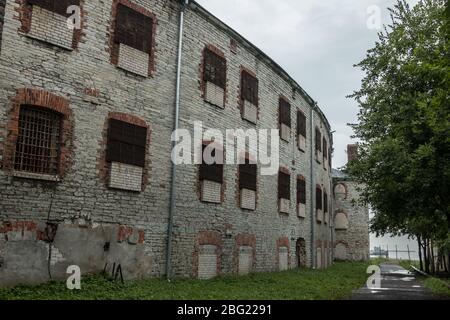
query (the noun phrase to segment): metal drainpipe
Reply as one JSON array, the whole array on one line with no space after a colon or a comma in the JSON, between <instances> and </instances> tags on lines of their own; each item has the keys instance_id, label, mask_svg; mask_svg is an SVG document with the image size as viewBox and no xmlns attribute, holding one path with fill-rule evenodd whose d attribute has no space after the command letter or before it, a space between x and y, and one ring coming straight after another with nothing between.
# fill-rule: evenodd
<instances>
[{"instance_id":1,"label":"metal drainpipe","mask_svg":"<svg viewBox=\"0 0 450 320\"><path fill-rule=\"evenodd\" d=\"M315 200L314 193L314 189L315 191L314 184L314 136L315 132L314 123L313 116L314 118L314 111L315 107L311 107L310 118L310 126L311 130L310 137L311 135L310 152L310 195L311 201L310 199L311 221L311 268L314 269L315 267L315 225L314 198Z\"/></svg>"},{"instance_id":2,"label":"metal drainpipe","mask_svg":"<svg viewBox=\"0 0 450 320\"><path fill-rule=\"evenodd\" d=\"M176 206L176 166L172 160L171 177L170 202L167 236L166 257L166 276L169 281L171 278L171 254L172 248L173 228ZM174 122L174 131L177 131L179 127L179 118L180 102L181 74L182 54L184 19L184 14L190 0L184 0L180 12L178 46L177 62L176 85L175 117ZM175 145L177 138L172 143L172 150Z\"/></svg>"},{"instance_id":3,"label":"metal drainpipe","mask_svg":"<svg viewBox=\"0 0 450 320\"><path fill-rule=\"evenodd\" d=\"M329 222L330 232L330 243L331 249L330 247L331 259L331 263L329 264L333 264L334 260L334 234L333 236L334 229L334 225L333 227L334 221L334 204L333 206L334 200L334 194L333 185L332 170L331 166L329 166L330 174L330 183L329 196L331 201L330 202L330 218ZM330 151L329 157L331 158L331 153ZM330 149L332 148L330 145ZM328 160L331 161L331 159Z\"/></svg>"}]
</instances>

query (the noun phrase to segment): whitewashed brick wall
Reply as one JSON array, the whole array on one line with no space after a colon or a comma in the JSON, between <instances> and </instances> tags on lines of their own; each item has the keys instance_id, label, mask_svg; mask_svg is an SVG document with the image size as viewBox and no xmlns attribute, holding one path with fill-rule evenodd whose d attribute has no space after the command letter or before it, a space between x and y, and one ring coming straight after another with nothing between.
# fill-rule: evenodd
<instances>
[{"instance_id":1,"label":"whitewashed brick wall","mask_svg":"<svg viewBox=\"0 0 450 320\"><path fill-rule=\"evenodd\" d=\"M149 54L131 47L124 44L119 44L119 53L118 62L117 66L120 68L141 76L146 77L148 76L149 68Z\"/></svg>"},{"instance_id":2,"label":"whitewashed brick wall","mask_svg":"<svg viewBox=\"0 0 450 320\"><path fill-rule=\"evenodd\" d=\"M221 201L221 192L222 184L214 181L204 180L202 182L202 201L212 203L220 203Z\"/></svg>"},{"instance_id":3,"label":"whitewashed brick wall","mask_svg":"<svg viewBox=\"0 0 450 320\"><path fill-rule=\"evenodd\" d=\"M323 211L321 209L317 209L316 212L316 218L318 222L322 222L323 220Z\"/></svg>"},{"instance_id":4,"label":"whitewashed brick wall","mask_svg":"<svg viewBox=\"0 0 450 320\"><path fill-rule=\"evenodd\" d=\"M341 212L336 214L334 222L334 226L336 230L347 230L349 225L348 219L344 213Z\"/></svg>"},{"instance_id":5,"label":"whitewashed brick wall","mask_svg":"<svg viewBox=\"0 0 450 320\"><path fill-rule=\"evenodd\" d=\"M47 10L37 6L32 7L31 27L28 35L31 37L68 49L72 49L73 34L73 30L69 29L67 25L67 19L66 17Z\"/></svg>"},{"instance_id":6,"label":"whitewashed brick wall","mask_svg":"<svg viewBox=\"0 0 450 320\"><path fill-rule=\"evenodd\" d=\"M218 259L216 251L217 247L213 245L204 245L199 247L198 266L198 278L204 280L213 278L217 276L217 267Z\"/></svg>"},{"instance_id":7,"label":"whitewashed brick wall","mask_svg":"<svg viewBox=\"0 0 450 320\"><path fill-rule=\"evenodd\" d=\"M279 250L279 270L282 271L288 270L288 248L286 247L280 247Z\"/></svg>"},{"instance_id":8,"label":"whitewashed brick wall","mask_svg":"<svg viewBox=\"0 0 450 320\"><path fill-rule=\"evenodd\" d=\"M291 139L291 128L284 124L281 124L281 130L280 135L282 140L289 142Z\"/></svg>"},{"instance_id":9,"label":"whitewashed brick wall","mask_svg":"<svg viewBox=\"0 0 450 320\"><path fill-rule=\"evenodd\" d=\"M306 151L306 138L302 135L298 135L298 146L301 150Z\"/></svg>"},{"instance_id":10,"label":"whitewashed brick wall","mask_svg":"<svg viewBox=\"0 0 450 320\"><path fill-rule=\"evenodd\" d=\"M285 199L281 198L279 201L279 210L281 213L285 213L289 214L290 212L290 205L291 201L289 199Z\"/></svg>"},{"instance_id":11,"label":"whitewashed brick wall","mask_svg":"<svg viewBox=\"0 0 450 320\"><path fill-rule=\"evenodd\" d=\"M347 258L347 249L345 245L341 243L338 243L335 248L335 258L338 260L346 260Z\"/></svg>"},{"instance_id":12,"label":"whitewashed brick wall","mask_svg":"<svg viewBox=\"0 0 450 320\"><path fill-rule=\"evenodd\" d=\"M141 191L142 187L143 168L141 167L115 162L112 162L110 168L109 187L117 189L127 190L134 191Z\"/></svg>"},{"instance_id":13,"label":"whitewashed brick wall","mask_svg":"<svg viewBox=\"0 0 450 320\"><path fill-rule=\"evenodd\" d=\"M225 104L224 105L225 93L224 89L218 86L213 83L208 81L206 84L205 91L205 100L210 103L221 108L224 108Z\"/></svg>"},{"instance_id":14,"label":"whitewashed brick wall","mask_svg":"<svg viewBox=\"0 0 450 320\"><path fill-rule=\"evenodd\" d=\"M244 275L248 274L252 271L253 257L253 248L248 246L241 246L239 250L239 275Z\"/></svg>"},{"instance_id":15,"label":"whitewashed brick wall","mask_svg":"<svg viewBox=\"0 0 450 320\"><path fill-rule=\"evenodd\" d=\"M323 158L322 156L322 152L317 150L316 153L316 160L318 163L322 163Z\"/></svg>"},{"instance_id":16,"label":"whitewashed brick wall","mask_svg":"<svg viewBox=\"0 0 450 320\"><path fill-rule=\"evenodd\" d=\"M257 122L257 107L248 101L244 100L242 118L256 124Z\"/></svg>"},{"instance_id":17,"label":"whitewashed brick wall","mask_svg":"<svg viewBox=\"0 0 450 320\"><path fill-rule=\"evenodd\" d=\"M298 212L297 213L298 217L306 218L306 204L299 203L297 207Z\"/></svg>"},{"instance_id":18,"label":"whitewashed brick wall","mask_svg":"<svg viewBox=\"0 0 450 320\"><path fill-rule=\"evenodd\" d=\"M322 267L322 249L320 248L316 248L316 268L318 269L322 269L323 265Z\"/></svg>"},{"instance_id":19,"label":"whitewashed brick wall","mask_svg":"<svg viewBox=\"0 0 450 320\"><path fill-rule=\"evenodd\" d=\"M245 189L241 189L241 208L251 210L255 210L256 208L256 192L253 190Z\"/></svg>"}]
</instances>

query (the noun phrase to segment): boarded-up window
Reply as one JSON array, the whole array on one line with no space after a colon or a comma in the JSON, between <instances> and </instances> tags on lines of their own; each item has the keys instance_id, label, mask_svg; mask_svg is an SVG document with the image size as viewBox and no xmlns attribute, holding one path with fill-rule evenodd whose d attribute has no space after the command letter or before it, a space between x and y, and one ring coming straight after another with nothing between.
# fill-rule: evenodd
<instances>
[{"instance_id":1,"label":"boarded-up window","mask_svg":"<svg viewBox=\"0 0 450 320\"><path fill-rule=\"evenodd\" d=\"M323 155L324 159L327 159L328 156L328 152L327 141L324 137L323 139Z\"/></svg>"},{"instance_id":2,"label":"boarded-up window","mask_svg":"<svg viewBox=\"0 0 450 320\"><path fill-rule=\"evenodd\" d=\"M251 190L256 191L257 185L257 165L248 163L247 164L248 160L247 159L245 164L240 164L239 167L239 185L240 189L247 189Z\"/></svg>"},{"instance_id":3,"label":"boarded-up window","mask_svg":"<svg viewBox=\"0 0 450 320\"><path fill-rule=\"evenodd\" d=\"M66 9L70 6L74 5L79 6L80 2L80 0L27 0L28 4L38 6L49 11L51 11L61 15L68 16L73 13L72 12L68 14Z\"/></svg>"},{"instance_id":4,"label":"boarded-up window","mask_svg":"<svg viewBox=\"0 0 450 320\"><path fill-rule=\"evenodd\" d=\"M20 106L17 141L14 162L14 169L18 171L24 171L32 173L58 175L60 148L62 115L53 111L37 107L26 105Z\"/></svg>"},{"instance_id":5,"label":"boarded-up window","mask_svg":"<svg viewBox=\"0 0 450 320\"><path fill-rule=\"evenodd\" d=\"M247 72L246 71L242 71L241 78L241 99L244 100L251 102L252 104L257 106L258 104L258 79L251 75Z\"/></svg>"},{"instance_id":6,"label":"boarded-up window","mask_svg":"<svg viewBox=\"0 0 450 320\"><path fill-rule=\"evenodd\" d=\"M306 204L306 183L304 179L297 179L297 203Z\"/></svg>"},{"instance_id":7,"label":"boarded-up window","mask_svg":"<svg viewBox=\"0 0 450 320\"><path fill-rule=\"evenodd\" d=\"M328 149L328 154L329 164L330 170L332 167L332 153L331 148Z\"/></svg>"},{"instance_id":8,"label":"boarded-up window","mask_svg":"<svg viewBox=\"0 0 450 320\"><path fill-rule=\"evenodd\" d=\"M6 4L6 0L0 0L0 52L1 52L2 34L4 21L5 9Z\"/></svg>"},{"instance_id":9,"label":"boarded-up window","mask_svg":"<svg viewBox=\"0 0 450 320\"><path fill-rule=\"evenodd\" d=\"M280 171L278 177L278 198L281 199L286 199L290 200L290 175L286 173Z\"/></svg>"},{"instance_id":10,"label":"boarded-up window","mask_svg":"<svg viewBox=\"0 0 450 320\"><path fill-rule=\"evenodd\" d=\"M306 138L306 117L303 112L302 113L299 109L297 112L297 134L301 135Z\"/></svg>"},{"instance_id":11,"label":"boarded-up window","mask_svg":"<svg viewBox=\"0 0 450 320\"><path fill-rule=\"evenodd\" d=\"M284 124L289 127L291 127L291 106L289 102L284 99L280 98L279 103L279 120L280 124Z\"/></svg>"},{"instance_id":12,"label":"boarded-up window","mask_svg":"<svg viewBox=\"0 0 450 320\"><path fill-rule=\"evenodd\" d=\"M120 3L117 8L115 35L115 42L124 44L131 47L144 52L149 53L151 52L152 33L153 23L152 19Z\"/></svg>"},{"instance_id":13,"label":"boarded-up window","mask_svg":"<svg viewBox=\"0 0 450 320\"><path fill-rule=\"evenodd\" d=\"M326 192L325 191L323 196L324 198L323 202L324 200L323 206L324 212L328 212L328 197Z\"/></svg>"},{"instance_id":14,"label":"boarded-up window","mask_svg":"<svg viewBox=\"0 0 450 320\"><path fill-rule=\"evenodd\" d=\"M322 150L322 138L320 130L317 128L316 127L315 134L315 150L321 152Z\"/></svg>"},{"instance_id":15,"label":"boarded-up window","mask_svg":"<svg viewBox=\"0 0 450 320\"><path fill-rule=\"evenodd\" d=\"M115 119L110 119L109 122L108 136L107 151L107 162L118 162L126 164L144 167L145 163L145 155L147 135L147 128L135 125Z\"/></svg>"},{"instance_id":16,"label":"boarded-up window","mask_svg":"<svg viewBox=\"0 0 450 320\"><path fill-rule=\"evenodd\" d=\"M316 187L316 209L321 210L322 210L322 189L320 187Z\"/></svg>"},{"instance_id":17,"label":"boarded-up window","mask_svg":"<svg viewBox=\"0 0 450 320\"><path fill-rule=\"evenodd\" d=\"M226 85L226 60L222 57L210 50L206 49L204 55L204 82L211 82L220 87L225 89Z\"/></svg>"},{"instance_id":18,"label":"boarded-up window","mask_svg":"<svg viewBox=\"0 0 450 320\"><path fill-rule=\"evenodd\" d=\"M223 163L216 163L210 164L206 163L204 157L206 148L209 144L202 144L202 163L200 166L200 171L199 180L206 180L221 183L223 182ZM211 152L211 157L216 158L216 153L220 152L223 156L223 150L217 148L213 148ZM223 159L221 156L217 158Z\"/></svg>"}]
</instances>

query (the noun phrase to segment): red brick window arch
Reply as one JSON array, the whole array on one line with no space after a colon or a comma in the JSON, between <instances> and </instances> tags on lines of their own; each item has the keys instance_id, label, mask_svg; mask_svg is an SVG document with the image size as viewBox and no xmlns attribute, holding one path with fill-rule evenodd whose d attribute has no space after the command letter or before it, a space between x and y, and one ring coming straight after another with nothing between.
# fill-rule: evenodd
<instances>
[{"instance_id":1,"label":"red brick window arch","mask_svg":"<svg viewBox=\"0 0 450 320\"><path fill-rule=\"evenodd\" d=\"M16 176L46 180L59 180L64 174L71 162L73 125L73 116L67 99L39 89L18 89L16 96L12 100L12 108L9 115L10 119L8 124L3 163L3 168Z\"/></svg>"}]
</instances>

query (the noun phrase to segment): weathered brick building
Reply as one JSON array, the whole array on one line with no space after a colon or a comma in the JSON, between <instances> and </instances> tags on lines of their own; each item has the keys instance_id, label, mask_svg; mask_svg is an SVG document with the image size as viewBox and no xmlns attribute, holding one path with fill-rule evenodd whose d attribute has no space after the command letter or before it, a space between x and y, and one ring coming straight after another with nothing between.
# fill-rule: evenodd
<instances>
[{"instance_id":1,"label":"weathered brick building","mask_svg":"<svg viewBox=\"0 0 450 320\"><path fill-rule=\"evenodd\" d=\"M334 196L334 244L335 242L334 256L335 260L348 260L353 261L368 260L370 256L369 221L369 208L359 203L359 195L361 186L353 180L351 176L342 171L332 169ZM348 145L347 149L348 159L349 163L357 157L357 145Z\"/></svg>"},{"instance_id":2,"label":"weathered brick building","mask_svg":"<svg viewBox=\"0 0 450 320\"><path fill-rule=\"evenodd\" d=\"M265 54L193 1L185 8L180 65L177 63L182 1L168 0L76 0L59 1L35 0L0 0L0 285L43 282L51 278L64 278L68 265L79 265L83 273L97 272L119 263L126 278L134 278L166 275L168 257L172 276L208 278L216 275L281 270L303 266L323 268L331 263L333 250L331 157L332 137L328 121L312 99L290 76ZM176 169L176 180L172 180L171 137L176 120L177 66L180 66L179 127L193 132L193 122L202 120L204 127L220 129L280 129L280 167L278 175L268 176L260 175L260 167L252 165L179 165ZM80 28L68 29L66 8L71 5L79 6L81 19ZM171 198L171 182L176 186Z\"/></svg>"}]
</instances>

